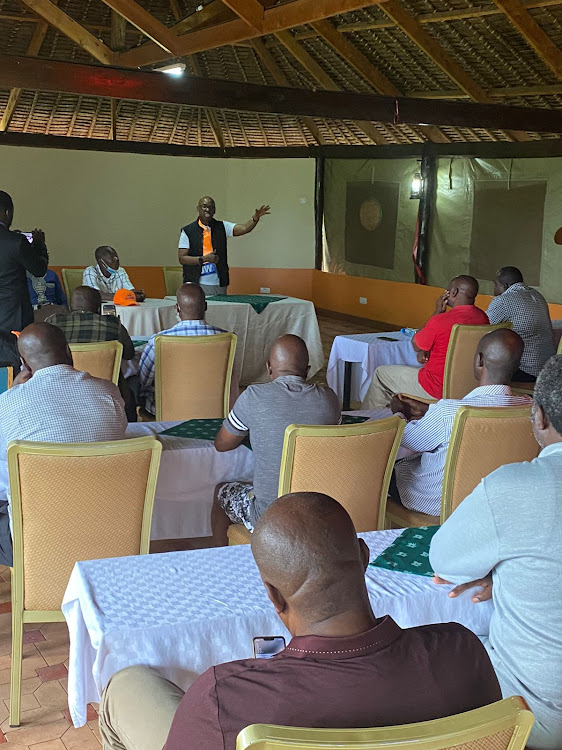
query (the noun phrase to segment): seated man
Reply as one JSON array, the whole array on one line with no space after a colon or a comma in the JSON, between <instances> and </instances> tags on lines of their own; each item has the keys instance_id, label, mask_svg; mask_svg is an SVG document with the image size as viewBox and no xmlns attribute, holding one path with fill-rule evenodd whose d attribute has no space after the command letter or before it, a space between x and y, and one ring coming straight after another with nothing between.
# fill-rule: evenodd
<instances>
[{"instance_id":1,"label":"seated man","mask_svg":"<svg viewBox=\"0 0 562 750\"><path fill-rule=\"evenodd\" d=\"M267 366L271 383L251 385L239 397L215 439L215 448L222 452L236 449L249 435L254 453L254 486L235 481L217 485L211 519L214 543L218 546L227 544L227 529L233 523L242 523L252 532L257 519L278 496L279 475L285 431L290 424L335 425L341 422L340 406L336 394L329 388L306 381L309 368L309 355L305 342L296 335L284 335L273 344Z\"/></svg>"},{"instance_id":2,"label":"seated man","mask_svg":"<svg viewBox=\"0 0 562 750\"><path fill-rule=\"evenodd\" d=\"M211 667L184 693L145 665L129 667L111 677L100 706L100 728L104 750L153 750L165 744L164 750L234 750L239 731L254 723L323 728L362 728L426 721L482 707L500 698L499 685L480 639L457 622L402 629L388 616L376 617L371 608L364 573L369 560L369 549L357 536L349 514L331 497L314 493L295 493L276 500L259 520L252 538L252 551L268 595L281 620L293 637L285 649L271 659L247 659Z\"/></svg>"},{"instance_id":3,"label":"seated man","mask_svg":"<svg viewBox=\"0 0 562 750\"><path fill-rule=\"evenodd\" d=\"M536 718L527 746L535 750L560 750L562 746L562 546L560 542L562 535L562 355L549 360L539 375L534 393L533 428L542 452L533 461L506 465L488 475L457 508L433 538L430 553L431 566L439 577L436 582L449 581L460 585L449 596L456 596L465 589L482 584L484 588L472 598L476 602L492 597L494 605L488 638L484 641L499 680L503 696L522 695Z\"/></svg>"},{"instance_id":4,"label":"seated man","mask_svg":"<svg viewBox=\"0 0 562 750\"><path fill-rule=\"evenodd\" d=\"M204 336L225 333L223 329L207 324L205 317L207 305L202 287L196 283L185 283L177 290L177 311L180 321L170 329L161 332L156 335L183 336ZM155 398L154 394L155 366L154 335L149 340L141 356L139 364L140 398L141 405L151 414L155 414Z\"/></svg>"},{"instance_id":5,"label":"seated man","mask_svg":"<svg viewBox=\"0 0 562 750\"><path fill-rule=\"evenodd\" d=\"M8 491L6 461L6 451L9 442L15 440L62 443L106 441L124 439L127 423L122 399L116 386L109 381L96 378L74 369L72 357L63 332L57 327L44 322L30 325L19 335L18 350L24 367L14 380L12 388L0 395L0 485L0 498L4 498L0 510L0 564L12 566L12 550L7 503Z\"/></svg>"},{"instance_id":6,"label":"seated man","mask_svg":"<svg viewBox=\"0 0 562 750\"><path fill-rule=\"evenodd\" d=\"M57 326L63 331L69 344L78 343L92 343L104 341L119 341L123 346L122 360L131 360L135 355L134 345L126 329L116 315L101 315L101 295L98 290L87 286L79 286L74 290L71 300L71 312L67 314L56 314L47 318L46 322ZM129 421L136 421L136 406L130 389L123 375L119 375L119 389L126 405L126 410Z\"/></svg>"},{"instance_id":7,"label":"seated man","mask_svg":"<svg viewBox=\"0 0 562 750\"><path fill-rule=\"evenodd\" d=\"M439 515L444 471L449 442L456 413L459 408L466 405L488 407L517 406L530 405L529 396L513 396L509 384L518 367L523 349L523 342L520 336L510 329L499 329L486 335L480 340L474 360L474 375L480 385L460 400L443 399L432 405L422 404L400 396L394 398L390 406L394 412L400 412L408 418L414 417L416 421L410 421L404 431L401 446L412 451L416 451L416 455L398 461L395 466L394 480L391 484L390 494L407 508L432 515ZM412 415L411 409L418 410Z\"/></svg>"},{"instance_id":8,"label":"seated man","mask_svg":"<svg viewBox=\"0 0 562 750\"><path fill-rule=\"evenodd\" d=\"M506 322L512 322L514 330L522 337L525 346L521 361L520 368L514 375L513 380L517 382L533 382L548 359L555 354L553 339L553 330L548 305L544 297L536 290L524 284L523 277L518 268L508 266L500 269L497 273L494 283L494 297L487 310L490 323L495 324Z\"/></svg>"},{"instance_id":9,"label":"seated man","mask_svg":"<svg viewBox=\"0 0 562 750\"><path fill-rule=\"evenodd\" d=\"M103 301L112 301L116 291L123 288L134 292L138 302L142 302L145 298L144 290L134 288L125 269L121 268L117 252L111 246L100 246L95 251L95 257L97 265L90 266L85 269L83 275L83 285L92 287L100 291Z\"/></svg>"},{"instance_id":10,"label":"seated man","mask_svg":"<svg viewBox=\"0 0 562 750\"><path fill-rule=\"evenodd\" d=\"M412 345L417 354L418 361L424 366L420 369L401 365L385 365L377 368L363 404L363 409L380 410L389 406L393 394L406 393L423 398L441 398L443 393L443 383L446 355L452 328L454 324L471 325L485 325L489 323L487 315L474 304L479 288L477 280L470 276L462 275L452 279L447 289L437 300L434 313L423 328L416 333L412 340ZM450 312L446 312L448 307L452 308Z\"/></svg>"},{"instance_id":11,"label":"seated man","mask_svg":"<svg viewBox=\"0 0 562 750\"><path fill-rule=\"evenodd\" d=\"M28 270L26 273L29 293L32 306L35 310L44 306L67 306L67 299L57 274L52 269L47 269L46 273L42 276L34 276Z\"/></svg>"}]
</instances>

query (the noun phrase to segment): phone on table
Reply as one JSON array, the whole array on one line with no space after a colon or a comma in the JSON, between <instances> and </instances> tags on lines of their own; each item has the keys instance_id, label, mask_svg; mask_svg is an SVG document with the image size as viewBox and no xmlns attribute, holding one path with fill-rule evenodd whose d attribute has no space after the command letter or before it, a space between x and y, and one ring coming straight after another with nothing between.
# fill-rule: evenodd
<instances>
[{"instance_id":1,"label":"phone on table","mask_svg":"<svg viewBox=\"0 0 562 750\"><path fill-rule=\"evenodd\" d=\"M378 339L381 340L385 341L396 342L400 340L398 339L386 336L379 336Z\"/></svg>"},{"instance_id":2,"label":"phone on table","mask_svg":"<svg viewBox=\"0 0 562 750\"><path fill-rule=\"evenodd\" d=\"M101 312L102 315L112 315L116 316L116 308L115 304L111 303L102 303L102 307Z\"/></svg>"},{"instance_id":3,"label":"phone on table","mask_svg":"<svg viewBox=\"0 0 562 750\"><path fill-rule=\"evenodd\" d=\"M285 649L286 644L284 636L265 636L261 637L253 637L253 650L254 658L261 658L266 659L271 658Z\"/></svg>"}]
</instances>

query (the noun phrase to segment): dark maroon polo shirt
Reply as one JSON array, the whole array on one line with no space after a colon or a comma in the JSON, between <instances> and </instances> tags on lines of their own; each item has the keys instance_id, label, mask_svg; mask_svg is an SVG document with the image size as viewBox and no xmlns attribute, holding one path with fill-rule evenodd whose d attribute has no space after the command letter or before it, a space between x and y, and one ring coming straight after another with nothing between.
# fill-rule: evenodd
<instances>
[{"instance_id":1,"label":"dark maroon polo shirt","mask_svg":"<svg viewBox=\"0 0 562 750\"><path fill-rule=\"evenodd\" d=\"M271 659L249 659L219 665L208 670L200 676L186 693L176 712L164 750L235 750L236 737L241 729L255 723L326 728L363 728L425 721L471 710L501 699L500 688L486 651L476 636L461 625L452 623L402 629L388 616L379 620L371 630L357 636L342 638L307 636L293 638L284 651Z\"/></svg>"}]
</instances>

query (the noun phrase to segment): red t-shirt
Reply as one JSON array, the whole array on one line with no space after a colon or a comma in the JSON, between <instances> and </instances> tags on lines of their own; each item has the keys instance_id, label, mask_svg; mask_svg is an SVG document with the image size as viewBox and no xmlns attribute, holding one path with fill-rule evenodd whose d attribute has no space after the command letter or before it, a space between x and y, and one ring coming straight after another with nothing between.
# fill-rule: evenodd
<instances>
[{"instance_id":1,"label":"red t-shirt","mask_svg":"<svg viewBox=\"0 0 562 750\"><path fill-rule=\"evenodd\" d=\"M443 392L443 383L446 355L452 328L454 324L471 325L489 325L489 320L487 314L479 308L473 305L464 305L456 307L445 313L435 315L428 321L426 325L415 334L414 341L419 348L430 352L429 361L419 370L418 381L422 388L434 398L441 399Z\"/></svg>"}]
</instances>

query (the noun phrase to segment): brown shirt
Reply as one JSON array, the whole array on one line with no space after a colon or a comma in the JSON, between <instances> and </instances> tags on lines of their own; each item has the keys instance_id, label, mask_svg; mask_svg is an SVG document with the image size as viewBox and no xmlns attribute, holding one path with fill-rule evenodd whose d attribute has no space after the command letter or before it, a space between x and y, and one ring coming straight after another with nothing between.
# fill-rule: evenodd
<instances>
[{"instance_id":1,"label":"brown shirt","mask_svg":"<svg viewBox=\"0 0 562 750\"><path fill-rule=\"evenodd\" d=\"M234 750L239 731L250 724L258 723L325 728L354 728L393 725L429 720L471 710L501 699L500 689L486 650L474 634L459 624L452 623L402 629L388 616L378 621L375 627L360 635L344 638L305 636L293 638L284 651L271 659L249 659L224 664L211 668L201 675L186 693L176 712L164 750Z\"/></svg>"}]
</instances>

